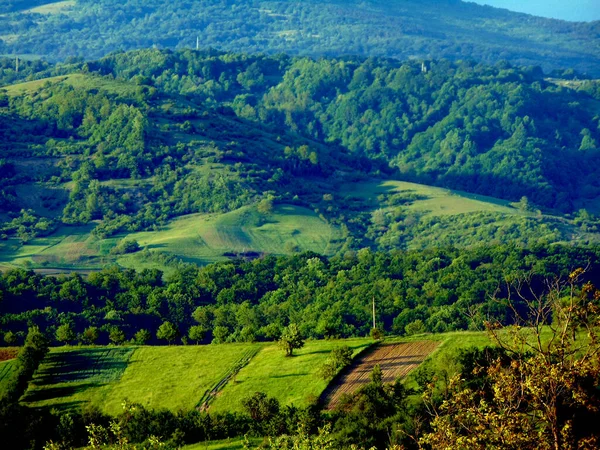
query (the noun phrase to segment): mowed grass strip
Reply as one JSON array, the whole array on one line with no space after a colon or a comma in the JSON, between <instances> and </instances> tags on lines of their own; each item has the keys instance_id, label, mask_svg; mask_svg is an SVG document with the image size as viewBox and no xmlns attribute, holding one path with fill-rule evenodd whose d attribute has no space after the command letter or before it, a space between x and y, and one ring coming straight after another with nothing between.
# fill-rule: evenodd
<instances>
[{"instance_id":1,"label":"mowed grass strip","mask_svg":"<svg viewBox=\"0 0 600 450\"><path fill-rule=\"evenodd\" d=\"M96 405L109 415L121 412L124 399L152 408L182 409L187 410L194 408L207 389L215 385L251 348L261 344L230 344L232 345L182 346L63 348L53 350L44 361L24 399L28 405L41 407L78 408L90 403Z\"/></svg>"},{"instance_id":2,"label":"mowed grass strip","mask_svg":"<svg viewBox=\"0 0 600 450\"><path fill-rule=\"evenodd\" d=\"M66 409L81 407L88 403L92 403L101 407L112 385L118 382L125 371L135 348L131 347L65 347L53 349L46 357L36 372L28 390L22 400L30 406L41 407L52 406Z\"/></svg>"},{"instance_id":3,"label":"mowed grass strip","mask_svg":"<svg viewBox=\"0 0 600 450\"><path fill-rule=\"evenodd\" d=\"M213 402L209 411L239 411L243 409L241 403L242 399L249 397L257 392L264 392L269 396L277 398L282 405L288 405L305 406L320 395L328 384L319 375L319 371L326 361L333 348L348 345L356 354L372 344L372 339L360 339L307 341L303 348L295 351L293 357L286 357L281 349L276 345L265 346L251 361L248 365L241 370L234 379L230 381Z\"/></svg>"},{"instance_id":4,"label":"mowed grass strip","mask_svg":"<svg viewBox=\"0 0 600 450\"><path fill-rule=\"evenodd\" d=\"M6 388L6 384L14 370L15 365L14 364L14 360L10 360L6 361L0 362L0 397L3 396Z\"/></svg>"},{"instance_id":5,"label":"mowed grass strip","mask_svg":"<svg viewBox=\"0 0 600 450\"><path fill-rule=\"evenodd\" d=\"M242 450L246 448L245 445L246 438L234 438L225 440L201 442L196 444L193 444L183 447L183 450ZM257 448L266 441L268 442L266 438L247 438L252 448Z\"/></svg>"}]
</instances>

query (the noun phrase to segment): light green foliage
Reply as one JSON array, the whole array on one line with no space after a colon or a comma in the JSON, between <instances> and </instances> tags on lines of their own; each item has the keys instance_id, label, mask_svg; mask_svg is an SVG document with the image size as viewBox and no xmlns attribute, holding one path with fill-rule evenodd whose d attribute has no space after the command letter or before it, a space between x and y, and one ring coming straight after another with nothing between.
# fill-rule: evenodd
<instances>
[{"instance_id":1,"label":"light green foliage","mask_svg":"<svg viewBox=\"0 0 600 450\"><path fill-rule=\"evenodd\" d=\"M320 376L326 381L330 380L341 370L351 364L353 354L352 350L347 346L339 347L333 349L329 357L320 370Z\"/></svg>"},{"instance_id":2,"label":"light green foliage","mask_svg":"<svg viewBox=\"0 0 600 450\"><path fill-rule=\"evenodd\" d=\"M144 345L152 338L151 334L148 330L144 329L141 329L135 333L134 338L133 340L135 344L140 345Z\"/></svg>"},{"instance_id":3,"label":"light green foliage","mask_svg":"<svg viewBox=\"0 0 600 450\"><path fill-rule=\"evenodd\" d=\"M179 335L179 330L170 322L167 321L161 324L156 333L156 337L161 340L166 340L170 345Z\"/></svg>"},{"instance_id":4,"label":"light green foliage","mask_svg":"<svg viewBox=\"0 0 600 450\"><path fill-rule=\"evenodd\" d=\"M57 341L67 345L74 340L76 336L70 324L63 324L57 328L55 335Z\"/></svg>"},{"instance_id":5,"label":"light green foliage","mask_svg":"<svg viewBox=\"0 0 600 450\"><path fill-rule=\"evenodd\" d=\"M91 327L86 328L82 334L81 337L82 341L86 344L95 344L96 342L99 338L100 333L97 327L89 326Z\"/></svg>"},{"instance_id":6,"label":"light green foliage","mask_svg":"<svg viewBox=\"0 0 600 450\"><path fill-rule=\"evenodd\" d=\"M197 344L204 339L206 334L206 330L201 326L200 325L196 325L189 328L188 335L189 339L196 342Z\"/></svg>"},{"instance_id":7,"label":"light green foliage","mask_svg":"<svg viewBox=\"0 0 600 450\"><path fill-rule=\"evenodd\" d=\"M126 339L125 334L119 327L115 326L113 326L110 330L109 335L109 339L113 344L118 345L124 343L125 339Z\"/></svg>"},{"instance_id":8,"label":"light green foliage","mask_svg":"<svg viewBox=\"0 0 600 450\"><path fill-rule=\"evenodd\" d=\"M295 349L299 349L303 347L305 343L297 324L293 323L285 327L279 340L279 345L281 349L285 351L286 356L292 356Z\"/></svg>"}]
</instances>

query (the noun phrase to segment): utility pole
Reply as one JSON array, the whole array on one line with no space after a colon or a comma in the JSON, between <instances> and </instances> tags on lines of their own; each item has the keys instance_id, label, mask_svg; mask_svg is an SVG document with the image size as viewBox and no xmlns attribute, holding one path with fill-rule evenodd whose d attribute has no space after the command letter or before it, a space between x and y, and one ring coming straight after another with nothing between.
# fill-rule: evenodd
<instances>
[{"instance_id":1,"label":"utility pole","mask_svg":"<svg viewBox=\"0 0 600 450\"><path fill-rule=\"evenodd\" d=\"M372 300L373 314L373 329L377 328L376 327L376 313L375 302L375 298L374 295Z\"/></svg>"}]
</instances>

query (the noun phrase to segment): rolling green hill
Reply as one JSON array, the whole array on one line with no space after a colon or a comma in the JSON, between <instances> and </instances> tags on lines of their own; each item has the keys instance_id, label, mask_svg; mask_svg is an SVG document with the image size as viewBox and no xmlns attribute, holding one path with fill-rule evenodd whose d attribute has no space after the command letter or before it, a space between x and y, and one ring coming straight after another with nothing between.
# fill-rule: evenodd
<instances>
[{"instance_id":1,"label":"rolling green hill","mask_svg":"<svg viewBox=\"0 0 600 450\"><path fill-rule=\"evenodd\" d=\"M486 243L545 244L563 242L596 243L598 227L598 96L593 84L562 85L556 80L545 80L538 70L430 61L424 74L417 63L349 58L343 60L256 56L205 51L141 51L115 54L98 61L50 66L23 63L30 80L7 85L0 94L0 221L0 267L31 267L46 273L95 270L114 263L123 267L171 269L182 261L201 265L230 258L311 251L329 256L366 247L381 250L427 248L433 246L470 246ZM14 81L10 69L2 69L0 80ZM121 246L134 241L138 244L123 252Z\"/></svg>"},{"instance_id":2,"label":"rolling green hill","mask_svg":"<svg viewBox=\"0 0 600 450\"><path fill-rule=\"evenodd\" d=\"M63 59L74 56L99 57L116 50L156 46L168 48L195 47L197 40L204 47L215 47L230 51L285 53L311 55L344 55L383 56L401 59L426 58L474 59L494 63L500 60L507 60L524 65L538 65L548 68L572 68L599 74L598 23L572 23L534 17L456 0L435 1L425 0L315 1L298 2L263 0L221 2L216 0L170 4L153 0L144 1L86 0L56 2L32 1L10 2L0 20L0 54L40 55L54 59Z\"/></svg>"}]
</instances>

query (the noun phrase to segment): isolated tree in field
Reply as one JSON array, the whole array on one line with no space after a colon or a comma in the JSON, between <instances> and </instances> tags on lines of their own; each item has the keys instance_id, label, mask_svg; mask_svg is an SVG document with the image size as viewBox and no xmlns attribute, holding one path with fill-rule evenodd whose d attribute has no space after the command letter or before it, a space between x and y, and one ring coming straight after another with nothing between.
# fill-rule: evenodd
<instances>
[{"instance_id":1,"label":"isolated tree in field","mask_svg":"<svg viewBox=\"0 0 600 450\"><path fill-rule=\"evenodd\" d=\"M258 203L257 207L257 211L262 214L265 215L271 214L273 210L273 201L272 197L268 197L263 199Z\"/></svg>"},{"instance_id":2,"label":"isolated tree in field","mask_svg":"<svg viewBox=\"0 0 600 450\"><path fill-rule=\"evenodd\" d=\"M158 339L165 340L170 344L179 336L179 331L170 321L166 321L162 324L161 324L157 331L156 336Z\"/></svg>"},{"instance_id":3,"label":"isolated tree in field","mask_svg":"<svg viewBox=\"0 0 600 450\"><path fill-rule=\"evenodd\" d=\"M145 329L139 329L134 335L134 343L137 345L145 345L151 339L151 335L149 331Z\"/></svg>"},{"instance_id":4,"label":"isolated tree in field","mask_svg":"<svg viewBox=\"0 0 600 450\"><path fill-rule=\"evenodd\" d=\"M252 396L242 400L242 405L253 421L258 422L262 422L270 420L278 414L280 409L279 401L275 398L268 397L264 392L257 392Z\"/></svg>"},{"instance_id":5,"label":"isolated tree in field","mask_svg":"<svg viewBox=\"0 0 600 450\"><path fill-rule=\"evenodd\" d=\"M488 323L490 336L509 358L508 362L500 358L485 368L476 368L472 373L483 372L489 389L474 389L458 376L451 380L446 399L440 405L431 400L433 391L426 392L425 400L433 414L432 431L421 438L421 444L434 448L461 449L538 449L547 450L600 448L600 432L592 424L600 421L600 397L596 388L600 381L600 337L598 333L600 325L600 292L588 282L582 286L577 282L584 271L578 269L564 282L557 281L549 283L545 292L539 294L529 280L521 280L506 292L517 292L519 298L516 302L510 295L506 302L517 324L508 328L501 328L498 323Z\"/></svg>"},{"instance_id":6,"label":"isolated tree in field","mask_svg":"<svg viewBox=\"0 0 600 450\"><path fill-rule=\"evenodd\" d=\"M97 327L91 326L87 328L86 328L82 334L81 336L81 340L85 343L91 345L96 343L99 338L99 331Z\"/></svg>"},{"instance_id":7,"label":"isolated tree in field","mask_svg":"<svg viewBox=\"0 0 600 450\"><path fill-rule=\"evenodd\" d=\"M333 349L326 362L320 369L320 375L325 380L331 380L340 370L349 365L352 361L352 351L347 345L342 347L338 347Z\"/></svg>"},{"instance_id":8,"label":"isolated tree in field","mask_svg":"<svg viewBox=\"0 0 600 450\"><path fill-rule=\"evenodd\" d=\"M198 325L190 327L188 333L188 338L196 342L197 345L198 343L204 339L206 333L203 327L199 325Z\"/></svg>"},{"instance_id":9,"label":"isolated tree in field","mask_svg":"<svg viewBox=\"0 0 600 450\"><path fill-rule=\"evenodd\" d=\"M125 340L125 333L119 328L115 326L113 327L112 327L109 333L109 339L113 344L117 345L121 345Z\"/></svg>"},{"instance_id":10,"label":"isolated tree in field","mask_svg":"<svg viewBox=\"0 0 600 450\"><path fill-rule=\"evenodd\" d=\"M286 356L293 356L293 350L302 348L304 345L304 341L302 337L299 329L296 324L293 323L284 329L282 334L279 340L279 345L285 352Z\"/></svg>"},{"instance_id":11,"label":"isolated tree in field","mask_svg":"<svg viewBox=\"0 0 600 450\"><path fill-rule=\"evenodd\" d=\"M75 340L76 336L70 324L63 324L58 327L55 334L56 340L66 345Z\"/></svg>"}]
</instances>

